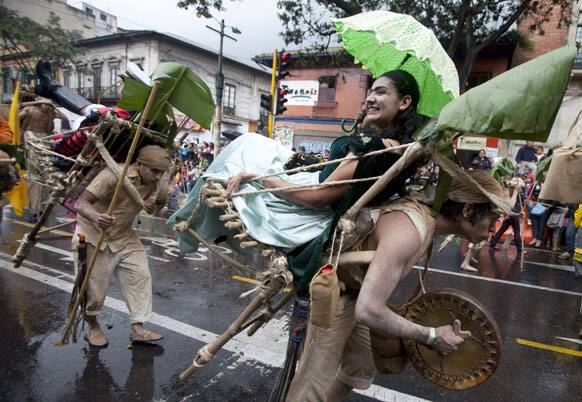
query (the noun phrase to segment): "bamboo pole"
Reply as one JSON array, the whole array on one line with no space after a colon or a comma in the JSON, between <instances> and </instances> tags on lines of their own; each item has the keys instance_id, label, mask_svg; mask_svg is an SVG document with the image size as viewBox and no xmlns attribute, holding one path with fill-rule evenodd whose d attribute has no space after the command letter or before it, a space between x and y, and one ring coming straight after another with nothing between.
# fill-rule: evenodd
<instances>
[{"instance_id":1,"label":"bamboo pole","mask_svg":"<svg viewBox=\"0 0 582 402\"><path fill-rule=\"evenodd\" d=\"M107 215L111 215L114 208L117 202L121 189L124 185L124 181L136 148L140 138L141 132L154 101L159 86L159 82L155 82L152 88L143 113L141 117L126 158L124 166L118 181L111 201L106 213ZM73 307L70 312L67 324L60 340L55 343L54 346L62 346L68 342L76 313L83 299L88 286L89 279L101 246L105 237L105 231L101 230L100 236L95 246L95 250L88 264L85 277L76 299Z\"/></svg>"},{"instance_id":2,"label":"bamboo pole","mask_svg":"<svg viewBox=\"0 0 582 402\"><path fill-rule=\"evenodd\" d=\"M42 234L48 232L65 227L69 225L74 224L77 220L75 219L73 219L66 222L50 227L45 228L39 231L38 234Z\"/></svg>"},{"instance_id":3,"label":"bamboo pole","mask_svg":"<svg viewBox=\"0 0 582 402\"><path fill-rule=\"evenodd\" d=\"M191 366L184 370L179 376L180 380L185 381L189 378L200 368L209 362L214 356L225 344L242 330L243 325L248 319L263 303L268 298L264 291L261 291L247 306L239 316L229 327L223 334L199 350Z\"/></svg>"}]
</instances>

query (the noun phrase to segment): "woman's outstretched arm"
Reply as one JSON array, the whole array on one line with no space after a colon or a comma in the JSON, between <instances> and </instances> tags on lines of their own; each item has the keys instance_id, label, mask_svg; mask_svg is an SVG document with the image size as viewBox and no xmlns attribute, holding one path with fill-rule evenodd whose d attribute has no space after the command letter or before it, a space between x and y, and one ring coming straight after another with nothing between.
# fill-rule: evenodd
<instances>
[{"instance_id":1,"label":"woman's outstretched arm","mask_svg":"<svg viewBox=\"0 0 582 402\"><path fill-rule=\"evenodd\" d=\"M276 192L279 196L296 204L312 208L321 208L332 204L340 200L344 195L347 190L349 185L341 185L309 189L282 191ZM323 183L334 181L352 179L358 162L357 160L348 160L340 163L337 168ZM230 195L238 191L240 184L252 180L256 175L244 172L236 176L231 177L227 182L227 194ZM295 185L273 177L263 179L263 186L268 189L277 189L294 186Z\"/></svg>"}]
</instances>

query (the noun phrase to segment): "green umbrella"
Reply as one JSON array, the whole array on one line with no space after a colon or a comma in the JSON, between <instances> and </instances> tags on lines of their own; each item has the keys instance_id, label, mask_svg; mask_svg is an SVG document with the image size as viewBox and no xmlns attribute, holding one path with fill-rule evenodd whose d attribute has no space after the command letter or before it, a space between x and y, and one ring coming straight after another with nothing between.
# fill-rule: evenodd
<instances>
[{"instance_id":1,"label":"green umbrella","mask_svg":"<svg viewBox=\"0 0 582 402\"><path fill-rule=\"evenodd\" d=\"M410 16L386 11L371 11L346 18L333 20L335 26L347 51L376 78L387 72L398 69L407 71L414 76L419 86L421 97L418 107L418 112L424 115L432 117L439 113L443 106L459 95L459 81L457 71L454 64L445 51L432 31L421 24Z\"/></svg>"}]
</instances>

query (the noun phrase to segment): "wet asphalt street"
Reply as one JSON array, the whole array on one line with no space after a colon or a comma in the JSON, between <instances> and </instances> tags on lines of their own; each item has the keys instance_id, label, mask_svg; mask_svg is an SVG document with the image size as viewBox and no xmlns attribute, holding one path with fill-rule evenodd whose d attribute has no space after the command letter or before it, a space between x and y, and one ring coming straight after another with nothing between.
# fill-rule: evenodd
<instances>
[{"instance_id":1,"label":"wet asphalt street","mask_svg":"<svg viewBox=\"0 0 582 402\"><path fill-rule=\"evenodd\" d=\"M161 224L150 225L140 232L148 254L154 289L154 319L149 328L166 336L162 346L128 346L129 322L118 286L113 282L100 320L109 339L109 347L95 351L83 341L58 348L53 346L62 333L74 277L70 239L42 240L19 270L13 270L10 258L17 248L19 240L31 227L6 217L1 227L0 262L0 349L0 401L265 401L284 358L287 326L285 310L253 337L243 335L226 345L216 358L185 384L178 380L179 373L189 365L196 352L207 340L224 331L246 304L238 295L254 286L248 282L249 275L225 266L204 251L186 256L180 255L175 242ZM522 269L514 248L494 253L483 247L478 256L480 273L468 274L458 269L467 245L451 245L440 255L432 258L427 290L445 287L457 288L473 295L493 314L500 329L503 345L501 366L488 382L467 391L447 391L425 380L410 366L401 374L378 376L372 388L364 393L353 393L347 401L383 400L388 401L578 401L582 400L582 347L577 336L582 324L580 301L582 297L582 280L574 278L571 261L560 261L554 252L530 250ZM394 300L404 300L416 285L418 274L414 270L398 287ZM53 231L54 236L66 234L70 228Z\"/></svg>"}]
</instances>

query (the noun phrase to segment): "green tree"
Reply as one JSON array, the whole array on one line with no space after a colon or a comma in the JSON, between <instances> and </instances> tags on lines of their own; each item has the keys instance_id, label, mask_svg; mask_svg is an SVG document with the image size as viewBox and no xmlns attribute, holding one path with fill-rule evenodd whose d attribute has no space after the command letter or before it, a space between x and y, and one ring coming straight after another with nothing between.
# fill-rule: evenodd
<instances>
[{"instance_id":1,"label":"green tree","mask_svg":"<svg viewBox=\"0 0 582 402\"><path fill-rule=\"evenodd\" d=\"M48 22L43 25L36 22L27 17L21 17L18 13L0 5L0 51L3 58L11 58L22 68L32 70L37 60L42 58L55 62L61 65L69 61L78 54L82 53L82 49L73 44L82 38L80 32L63 29L60 25L60 18L51 12Z\"/></svg>"},{"instance_id":2,"label":"green tree","mask_svg":"<svg viewBox=\"0 0 582 402\"><path fill-rule=\"evenodd\" d=\"M343 18L365 11L383 9L411 15L433 30L451 57L463 52L464 62L459 75L462 89L465 85L474 62L479 53L486 47L514 28L515 24L526 19L530 22L529 30L544 33L543 27L549 20L554 9L558 10L560 16L558 25L567 23L571 8L571 0L351 0L277 0L278 15L283 25L282 37L287 44L304 45L325 48L332 42L335 32L330 22L330 18ZM193 8L198 16L210 16L213 10L224 10L226 0L180 0L177 5L182 8ZM526 38L518 37L518 43L527 43Z\"/></svg>"}]
</instances>

